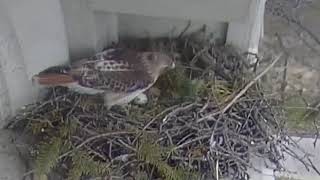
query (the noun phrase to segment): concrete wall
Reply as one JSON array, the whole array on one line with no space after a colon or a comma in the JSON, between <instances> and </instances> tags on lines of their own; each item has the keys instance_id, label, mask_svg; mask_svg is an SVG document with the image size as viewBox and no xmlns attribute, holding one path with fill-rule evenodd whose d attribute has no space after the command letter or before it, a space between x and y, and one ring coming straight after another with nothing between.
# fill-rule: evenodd
<instances>
[{"instance_id":1,"label":"concrete wall","mask_svg":"<svg viewBox=\"0 0 320 180\"><path fill-rule=\"evenodd\" d=\"M25 63L29 80L32 75L50 66L65 63L68 58L67 40L65 34L64 21L59 0L30 0L26 1L16 0L4 0L7 7L12 24L19 40Z\"/></svg>"},{"instance_id":2,"label":"concrete wall","mask_svg":"<svg viewBox=\"0 0 320 180\"><path fill-rule=\"evenodd\" d=\"M135 37L174 37L179 35L185 28L188 24L188 20L175 18L169 18L151 17L139 15L125 14L119 14L119 36L122 37L132 36ZM221 39L225 39L227 31L227 22L211 21L201 21L197 20L191 21L191 25L188 29L186 33L194 32L198 30L205 24L207 25L207 31L213 33L215 38Z\"/></svg>"},{"instance_id":3,"label":"concrete wall","mask_svg":"<svg viewBox=\"0 0 320 180\"><path fill-rule=\"evenodd\" d=\"M196 20L217 21L222 21L226 22L235 21L243 21L247 17L249 10L250 3L256 0L196 0L198 1L192 0L135 0L88 0L89 4L89 7L95 10L110 12L117 12L122 13L142 15L154 17L171 18L175 18Z\"/></svg>"},{"instance_id":4,"label":"concrete wall","mask_svg":"<svg viewBox=\"0 0 320 180\"><path fill-rule=\"evenodd\" d=\"M6 76L6 71L5 69L7 68L6 63L8 56L7 54L9 50L9 45L8 43L13 40L10 39L15 38L15 35L11 34L12 25L11 25L3 5L0 0L0 126L3 126L4 122L4 121L7 117L11 115L10 100L9 90L7 86L7 82L8 80ZM15 41L16 43L16 39L14 39Z\"/></svg>"},{"instance_id":5,"label":"concrete wall","mask_svg":"<svg viewBox=\"0 0 320 180\"><path fill-rule=\"evenodd\" d=\"M181 32L186 25L188 20L192 20L192 27L188 30L192 31L200 27L206 23L209 31L213 33L216 38L227 39L228 43L237 46L242 50L257 53L260 38L263 33L263 17L265 0L244 0L240 1L236 0L202 0L198 1L172 0L155 1L147 0L133 0L129 1L123 0L71 0L65 1L61 0L64 13L70 52L72 59L82 58L99 51L106 45L112 41L116 41L119 37L128 36L134 36L138 37L149 36L149 37L175 35ZM175 30L173 34L171 30Z\"/></svg>"},{"instance_id":6,"label":"concrete wall","mask_svg":"<svg viewBox=\"0 0 320 180\"><path fill-rule=\"evenodd\" d=\"M3 126L6 122L7 118L11 116L20 106L22 104L28 103L32 98L28 95L32 95L31 87L27 79L26 67L24 63L21 49L12 22L11 22L7 12L6 6L0 1L0 76L0 90L1 94L0 101L0 126Z\"/></svg>"},{"instance_id":7,"label":"concrete wall","mask_svg":"<svg viewBox=\"0 0 320 180\"><path fill-rule=\"evenodd\" d=\"M166 25L168 26L174 21L176 25L180 21L175 21L172 19L189 19L199 24L201 23L205 23L212 27L213 31L217 33L217 29L223 29L222 21L229 24L226 37L227 37L227 43L232 44L238 47L243 51L247 51L253 53L257 53L260 38L263 33L263 18L264 8L266 0L200 0L196 1L190 0L163 0L159 1L153 0L107 0L88 0L88 5L90 9L97 11L111 12L125 14L130 14L128 17L124 16L119 23L123 22L124 26L125 32L132 33L136 35L146 34L146 32L141 32L142 27L149 30L149 33L156 33L163 29L160 24L167 19ZM158 21L150 21L142 16L154 17L162 20ZM134 21L130 21L136 18L133 16L138 16L140 20ZM138 29L138 33L134 32ZM169 19L173 21L168 22ZM126 23L128 22L135 22L133 23Z\"/></svg>"},{"instance_id":8,"label":"concrete wall","mask_svg":"<svg viewBox=\"0 0 320 180\"><path fill-rule=\"evenodd\" d=\"M36 100L38 89L32 86L31 76L37 73L45 68L67 62L68 58L68 51L65 34L64 24L59 1L49 0L32 0L28 1L12 0L0 0L0 84L0 128L5 125L7 119L14 115L16 111L24 105Z\"/></svg>"},{"instance_id":9,"label":"concrete wall","mask_svg":"<svg viewBox=\"0 0 320 180\"><path fill-rule=\"evenodd\" d=\"M162 17L146 16L139 14L131 14L111 12L104 8L95 10L96 4L87 0L69 0L67 1L61 0L64 16L71 59L77 59L89 56L90 55L101 50L113 41L117 41L119 37L133 36L136 37L146 37L173 36L179 34L186 26L188 22L188 19L175 18L171 17ZM208 30L213 33L216 38L225 39L227 30L227 22L217 21L219 20L196 20L192 21L192 25L188 31L191 32L199 29L204 24L208 24ZM173 34L171 30L175 30Z\"/></svg>"},{"instance_id":10,"label":"concrete wall","mask_svg":"<svg viewBox=\"0 0 320 180\"><path fill-rule=\"evenodd\" d=\"M65 24L67 34L68 42L68 46L70 51L70 55L71 59L75 59L82 58L86 57L101 49L101 47L99 47L97 42L99 38L98 35L97 27L99 23L96 23L96 18L94 13L89 9L87 4L87 0L61 0L61 2Z\"/></svg>"}]
</instances>

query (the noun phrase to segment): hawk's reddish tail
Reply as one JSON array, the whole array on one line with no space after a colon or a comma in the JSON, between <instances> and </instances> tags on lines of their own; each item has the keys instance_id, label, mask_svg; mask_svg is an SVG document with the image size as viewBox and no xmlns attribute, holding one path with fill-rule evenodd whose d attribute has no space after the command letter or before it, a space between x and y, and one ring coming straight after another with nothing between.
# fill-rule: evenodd
<instances>
[{"instance_id":1,"label":"hawk's reddish tail","mask_svg":"<svg viewBox=\"0 0 320 180\"><path fill-rule=\"evenodd\" d=\"M33 83L34 83L45 86L59 86L68 85L68 84L76 82L73 78L73 77L67 74L47 73L49 74L43 74L35 75L32 79Z\"/></svg>"}]
</instances>

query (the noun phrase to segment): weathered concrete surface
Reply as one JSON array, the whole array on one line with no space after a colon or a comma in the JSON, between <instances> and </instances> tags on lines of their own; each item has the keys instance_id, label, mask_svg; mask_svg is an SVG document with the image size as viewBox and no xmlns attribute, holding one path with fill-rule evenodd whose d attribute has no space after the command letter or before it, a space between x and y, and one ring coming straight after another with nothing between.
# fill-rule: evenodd
<instances>
[{"instance_id":1,"label":"weathered concrete surface","mask_svg":"<svg viewBox=\"0 0 320 180\"><path fill-rule=\"evenodd\" d=\"M320 175L318 175L316 171L314 171L311 167L308 171L303 164L299 162L291 156L287 156L284 165L290 173L281 174L289 177L304 180L318 180L320 179ZM293 137L293 141L294 139L296 141L298 145L304 149L306 153L310 154L312 156L311 159L314 165L317 169L320 169L320 146L319 141L316 147L315 148L313 144L314 142L314 138L307 138ZM302 152L297 149L295 151L302 156L303 154L297 152Z\"/></svg>"},{"instance_id":2,"label":"weathered concrete surface","mask_svg":"<svg viewBox=\"0 0 320 180\"><path fill-rule=\"evenodd\" d=\"M253 169L249 169L249 173L251 180L275 180L274 174L272 169L266 168L263 160L258 158L254 158L252 161L253 167L262 172L257 172L257 171Z\"/></svg>"},{"instance_id":3,"label":"weathered concrete surface","mask_svg":"<svg viewBox=\"0 0 320 180\"><path fill-rule=\"evenodd\" d=\"M24 173L26 172L26 168L23 161L22 161L16 145L14 139L15 139L14 135L10 131L4 130L0 130L0 180L22 180L23 178Z\"/></svg>"}]
</instances>

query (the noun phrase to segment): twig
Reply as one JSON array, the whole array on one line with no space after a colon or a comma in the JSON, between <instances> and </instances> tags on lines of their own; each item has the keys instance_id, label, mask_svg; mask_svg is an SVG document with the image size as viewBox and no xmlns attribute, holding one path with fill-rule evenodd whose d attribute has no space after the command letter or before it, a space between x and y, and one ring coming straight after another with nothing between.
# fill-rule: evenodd
<instances>
[{"instance_id":1,"label":"twig","mask_svg":"<svg viewBox=\"0 0 320 180\"><path fill-rule=\"evenodd\" d=\"M277 32L276 35L276 36L278 40L280 47L284 53L285 57L284 60L284 65L283 76L280 91L281 89L281 98L283 102L285 98L285 94L284 94L286 86L287 86L287 76L288 62L290 55L284 45L281 37Z\"/></svg>"},{"instance_id":2,"label":"twig","mask_svg":"<svg viewBox=\"0 0 320 180\"><path fill-rule=\"evenodd\" d=\"M191 143L201 140L205 139L210 137L210 135L203 135L205 136L198 137L188 141L172 149L176 150L181 148Z\"/></svg>"},{"instance_id":3,"label":"twig","mask_svg":"<svg viewBox=\"0 0 320 180\"><path fill-rule=\"evenodd\" d=\"M133 141L134 144L137 140L150 125L160 117L169 111L170 111L176 108L178 105L174 106L173 106L166 109L157 115L153 118L147 123L139 134L140 135L137 135L135 139Z\"/></svg>"},{"instance_id":4,"label":"twig","mask_svg":"<svg viewBox=\"0 0 320 180\"><path fill-rule=\"evenodd\" d=\"M282 55L283 54L281 54L277 56L270 65L266 67L264 71L263 71L251 81L232 99L231 102L226 105L221 112L221 114L225 113L243 94L245 94L248 89L254 84L264 75L278 62Z\"/></svg>"},{"instance_id":5,"label":"twig","mask_svg":"<svg viewBox=\"0 0 320 180\"><path fill-rule=\"evenodd\" d=\"M178 39L181 39L188 29L190 28L191 24L191 20L189 20L187 25L181 33L179 34Z\"/></svg>"},{"instance_id":6,"label":"twig","mask_svg":"<svg viewBox=\"0 0 320 180\"><path fill-rule=\"evenodd\" d=\"M311 30L304 26L301 22L297 21L291 21L292 23L296 25L301 29L307 33L319 46L320 44L320 40Z\"/></svg>"},{"instance_id":7,"label":"twig","mask_svg":"<svg viewBox=\"0 0 320 180\"><path fill-rule=\"evenodd\" d=\"M82 147L88 143L92 141L97 139L111 136L124 135L130 134L134 134L137 132L130 132L122 131L124 132L118 131L120 132L113 132L101 134L94 136L91 137L87 139L80 144L75 147L74 149L67 152L59 156L59 159L63 159L62 158L67 156L73 152L74 151Z\"/></svg>"},{"instance_id":8,"label":"twig","mask_svg":"<svg viewBox=\"0 0 320 180\"><path fill-rule=\"evenodd\" d=\"M317 174L320 175L320 172L315 166L309 157L307 158L311 166L314 170L314 172L315 170Z\"/></svg>"},{"instance_id":9,"label":"twig","mask_svg":"<svg viewBox=\"0 0 320 180\"><path fill-rule=\"evenodd\" d=\"M175 109L165 116L165 117L162 121L163 123L167 123L165 122L167 121L169 117L173 116L182 111L189 110L187 109L193 108L191 107L198 105L194 103L190 103L192 104L189 104L185 106L175 108Z\"/></svg>"},{"instance_id":10,"label":"twig","mask_svg":"<svg viewBox=\"0 0 320 180\"><path fill-rule=\"evenodd\" d=\"M316 130L316 136L314 142L313 141L314 148L316 148L317 142L320 134L319 129L319 128L316 122L316 117L313 122Z\"/></svg>"},{"instance_id":11,"label":"twig","mask_svg":"<svg viewBox=\"0 0 320 180\"><path fill-rule=\"evenodd\" d=\"M216 163L215 172L216 170L216 180L219 180L219 160L217 160Z\"/></svg>"}]
</instances>

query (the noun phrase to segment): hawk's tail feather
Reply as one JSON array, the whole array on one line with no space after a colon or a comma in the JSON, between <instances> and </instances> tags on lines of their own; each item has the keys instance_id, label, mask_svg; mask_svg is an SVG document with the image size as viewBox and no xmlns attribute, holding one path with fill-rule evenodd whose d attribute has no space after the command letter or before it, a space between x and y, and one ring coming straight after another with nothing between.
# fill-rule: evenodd
<instances>
[{"instance_id":1,"label":"hawk's tail feather","mask_svg":"<svg viewBox=\"0 0 320 180\"><path fill-rule=\"evenodd\" d=\"M72 76L67 74L47 73L49 74L43 74L35 75L32 79L33 83L35 83L39 85L46 86L62 86L70 84L76 82Z\"/></svg>"},{"instance_id":2,"label":"hawk's tail feather","mask_svg":"<svg viewBox=\"0 0 320 180\"><path fill-rule=\"evenodd\" d=\"M46 69L40 72L39 74L68 74L68 73L71 69L70 70L70 66L64 65L60 65L58 66L53 66Z\"/></svg>"}]
</instances>

